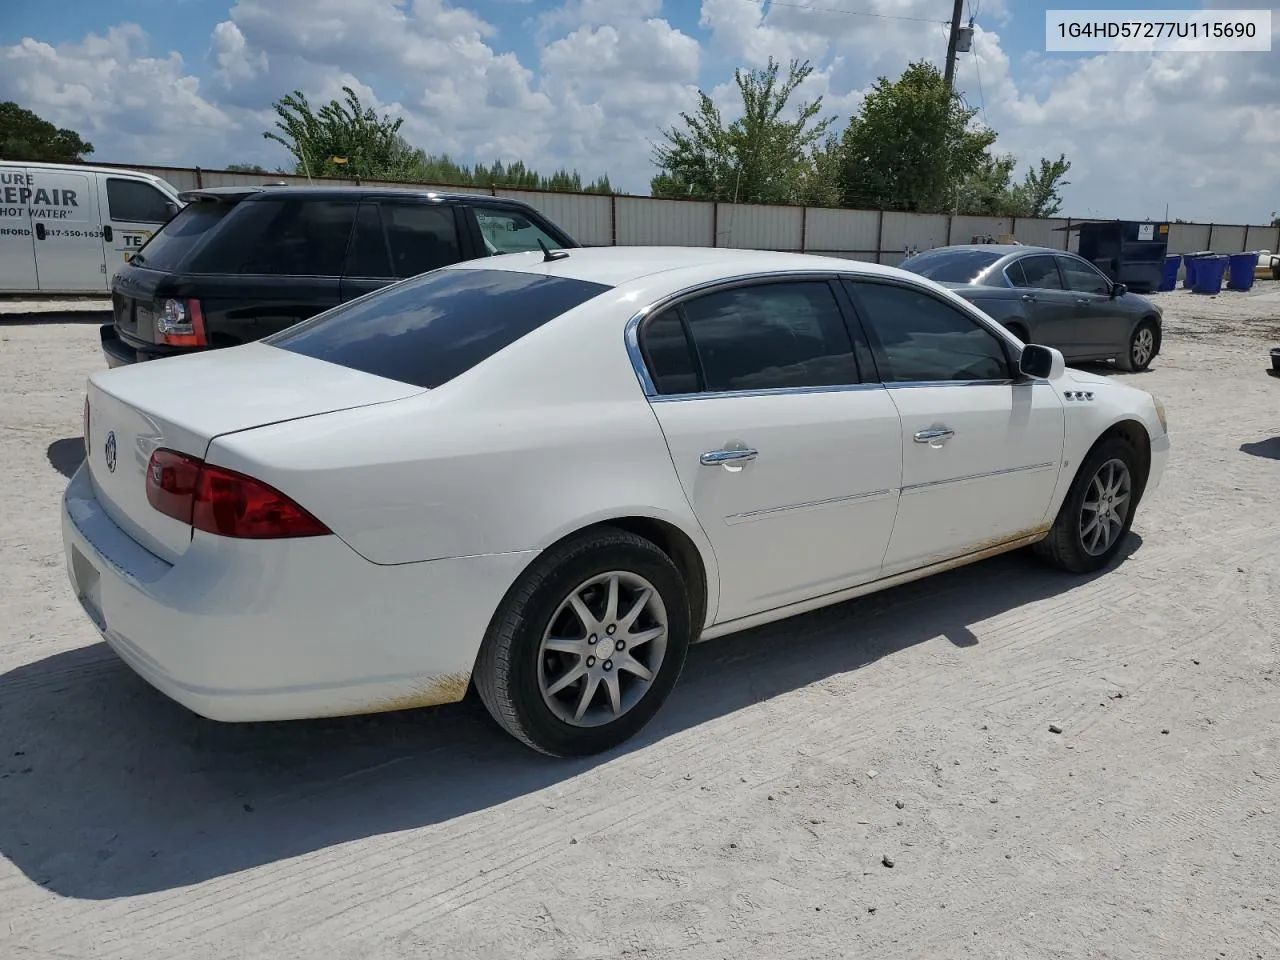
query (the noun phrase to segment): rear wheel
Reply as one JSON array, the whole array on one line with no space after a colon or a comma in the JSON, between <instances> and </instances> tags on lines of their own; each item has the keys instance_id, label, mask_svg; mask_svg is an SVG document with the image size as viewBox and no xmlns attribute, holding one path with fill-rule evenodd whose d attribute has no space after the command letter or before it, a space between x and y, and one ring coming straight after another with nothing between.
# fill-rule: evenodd
<instances>
[{"instance_id":1,"label":"rear wheel","mask_svg":"<svg viewBox=\"0 0 1280 960\"><path fill-rule=\"evenodd\" d=\"M1085 458L1062 505L1048 537L1033 547L1036 553L1051 564L1072 573L1089 573L1102 568L1113 559L1130 529L1141 488L1137 456L1132 446L1122 438L1112 438L1101 443Z\"/></svg>"},{"instance_id":2,"label":"rear wheel","mask_svg":"<svg viewBox=\"0 0 1280 960\"><path fill-rule=\"evenodd\" d=\"M1116 359L1121 369L1130 372L1140 372L1146 370L1154 358L1158 349L1158 333L1155 323L1148 319L1138 324L1132 333L1125 353Z\"/></svg>"},{"instance_id":3,"label":"rear wheel","mask_svg":"<svg viewBox=\"0 0 1280 960\"><path fill-rule=\"evenodd\" d=\"M575 538L549 550L534 563L508 595L491 624L475 668L476 689L491 714L508 732L535 749L553 756L580 756L612 749L638 732L655 714L670 693L683 666L692 631L687 591L674 562L652 542L627 532L606 528Z\"/></svg>"}]
</instances>

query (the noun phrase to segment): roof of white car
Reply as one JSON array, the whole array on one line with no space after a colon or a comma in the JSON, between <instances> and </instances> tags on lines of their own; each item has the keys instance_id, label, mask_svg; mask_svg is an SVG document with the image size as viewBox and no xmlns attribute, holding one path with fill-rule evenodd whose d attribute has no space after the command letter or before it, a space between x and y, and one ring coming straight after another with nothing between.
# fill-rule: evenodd
<instances>
[{"instance_id":1,"label":"roof of white car","mask_svg":"<svg viewBox=\"0 0 1280 960\"><path fill-rule=\"evenodd\" d=\"M657 274L679 270L681 283L695 283L746 275L778 272L807 271L889 276L910 276L895 268L850 259L781 252L702 247L675 247L638 246L575 248L564 251L569 256L549 261L539 252L512 254L457 263L453 269L499 269L564 277L603 284L613 287Z\"/></svg>"}]
</instances>

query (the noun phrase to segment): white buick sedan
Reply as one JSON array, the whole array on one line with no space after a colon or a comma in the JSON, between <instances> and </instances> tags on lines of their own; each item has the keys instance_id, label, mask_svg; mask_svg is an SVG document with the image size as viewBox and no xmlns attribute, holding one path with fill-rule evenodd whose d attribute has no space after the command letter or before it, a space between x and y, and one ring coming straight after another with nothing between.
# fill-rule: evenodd
<instances>
[{"instance_id":1,"label":"white buick sedan","mask_svg":"<svg viewBox=\"0 0 1280 960\"><path fill-rule=\"evenodd\" d=\"M89 380L84 426L87 458L65 491L63 527L70 579L83 607L116 653L152 685L196 712L224 722L306 718L418 707L462 699L471 682L498 723L528 745L552 755L588 754L618 745L653 717L677 681L689 644L832 604L1025 546L1074 574L1101 569L1119 550L1141 498L1158 483L1170 445L1162 406L1145 391L1067 369L1056 350L1022 344L958 296L924 278L887 267L811 256L701 248L606 248L488 258L433 271L348 303L261 342L94 374Z\"/></svg>"}]
</instances>

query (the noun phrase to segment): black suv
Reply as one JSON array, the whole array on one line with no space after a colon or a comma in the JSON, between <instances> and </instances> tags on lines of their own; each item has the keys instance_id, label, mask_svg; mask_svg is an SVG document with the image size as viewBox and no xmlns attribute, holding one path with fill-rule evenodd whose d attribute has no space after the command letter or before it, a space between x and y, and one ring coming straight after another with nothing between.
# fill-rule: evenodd
<instances>
[{"instance_id":1,"label":"black suv","mask_svg":"<svg viewBox=\"0 0 1280 960\"><path fill-rule=\"evenodd\" d=\"M101 327L102 351L111 366L253 341L393 282L460 261L507 253L578 247L578 243L528 205L506 198L389 188L264 186L203 189L180 194L186 206L145 244L115 275L112 284L113 323Z\"/></svg>"}]
</instances>

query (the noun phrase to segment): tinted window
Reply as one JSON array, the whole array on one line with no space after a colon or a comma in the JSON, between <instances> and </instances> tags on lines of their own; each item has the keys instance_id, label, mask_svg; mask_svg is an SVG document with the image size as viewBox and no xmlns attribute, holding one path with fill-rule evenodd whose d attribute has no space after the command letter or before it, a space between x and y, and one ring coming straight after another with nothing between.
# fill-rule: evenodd
<instances>
[{"instance_id":1,"label":"tinted window","mask_svg":"<svg viewBox=\"0 0 1280 960\"><path fill-rule=\"evenodd\" d=\"M645 322L642 329L640 338L645 361L658 393L667 395L697 392L699 388L695 362L685 331L685 326L678 308L671 308Z\"/></svg>"},{"instance_id":2,"label":"tinted window","mask_svg":"<svg viewBox=\"0 0 1280 960\"><path fill-rule=\"evenodd\" d=\"M394 276L377 204L373 202L364 202L360 207L344 273L346 276L364 278L390 278Z\"/></svg>"},{"instance_id":3,"label":"tinted window","mask_svg":"<svg viewBox=\"0 0 1280 960\"><path fill-rule=\"evenodd\" d=\"M938 282L970 283L976 281L981 274L999 260L1003 255L987 251L960 250L924 252L903 262L901 268Z\"/></svg>"},{"instance_id":4,"label":"tinted window","mask_svg":"<svg viewBox=\"0 0 1280 960\"><path fill-rule=\"evenodd\" d=\"M859 376L848 332L832 291L826 282L811 281L748 286L702 296L683 303L682 308L700 362L705 390L716 391L826 386L859 383Z\"/></svg>"},{"instance_id":5,"label":"tinted window","mask_svg":"<svg viewBox=\"0 0 1280 960\"><path fill-rule=\"evenodd\" d=\"M356 212L356 201L294 197L242 201L195 257L190 267L194 272L261 275L336 276L340 274Z\"/></svg>"},{"instance_id":6,"label":"tinted window","mask_svg":"<svg viewBox=\"0 0 1280 960\"><path fill-rule=\"evenodd\" d=\"M374 375L431 389L449 381L555 317L608 290L607 286L578 280L499 270L438 270L390 287L370 297L343 305L264 340L268 344Z\"/></svg>"},{"instance_id":7,"label":"tinted window","mask_svg":"<svg viewBox=\"0 0 1280 960\"><path fill-rule=\"evenodd\" d=\"M1073 258L1061 257L1059 261L1069 289L1074 291L1105 295L1109 294L1111 285L1109 281L1097 270L1087 263Z\"/></svg>"},{"instance_id":8,"label":"tinted window","mask_svg":"<svg viewBox=\"0 0 1280 960\"><path fill-rule=\"evenodd\" d=\"M540 250L539 239L549 250L562 246L561 241L551 236L518 211L477 206L473 208L487 251L491 255L496 255Z\"/></svg>"},{"instance_id":9,"label":"tinted window","mask_svg":"<svg viewBox=\"0 0 1280 960\"><path fill-rule=\"evenodd\" d=\"M233 208L232 204L208 201L197 201L187 205L171 220L151 237L131 261L158 270L176 270L187 256Z\"/></svg>"},{"instance_id":10,"label":"tinted window","mask_svg":"<svg viewBox=\"0 0 1280 960\"><path fill-rule=\"evenodd\" d=\"M459 262L462 258L459 248L453 208L436 204L382 200L379 204L391 254L394 276L405 278Z\"/></svg>"},{"instance_id":11,"label":"tinted window","mask_svg":"<svg viewBox=\"0 0 1280 960\"><path fill-rule=\"evenodd\" d=\"M904 382L1008 379L1011 374L1008 358L998 338L960 311L928 294L886 284L856 283L856 289L864 319L880 342L882 353L880 360L882 378L887 382Z\"/></svg>"},{"instance_id":12,"label":"tinted window","mask_svg":"<svg viewBox=\"0 0 1280 960\"><path fill-rule=\"evenodd\" d=\"M1063 285L1059 274L1055 257L1047 255L1023 257L1008 269L1010 280L1018 287L1049 289L1062 289Z\"/></svg>"},{"instance_id":13,"label":"tinted window","mask_svg":"<svg viewBox=\"0 0 1280 960\"><path fill-rule=\"evenodd\" d=\"M107 191L109 218L113 221L156 223L165 223L171 216L169 209L170 199L150 184L137 181L107 178Z\"/></svg>"}]
</instances>

